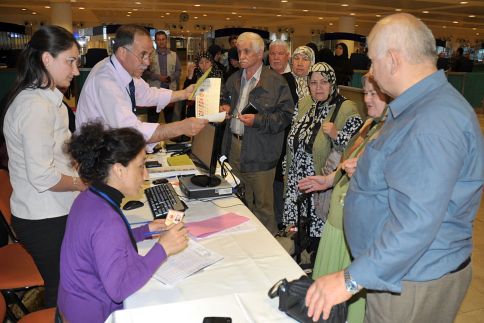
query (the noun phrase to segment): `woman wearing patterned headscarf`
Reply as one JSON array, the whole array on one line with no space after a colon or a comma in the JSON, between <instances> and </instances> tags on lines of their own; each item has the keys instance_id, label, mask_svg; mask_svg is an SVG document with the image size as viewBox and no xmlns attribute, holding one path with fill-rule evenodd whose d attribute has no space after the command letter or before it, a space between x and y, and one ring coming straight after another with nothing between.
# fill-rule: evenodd
<instances>
[{"instance_id":1,"label":"woman wearing patterned headscarf","mask_svg":"<svg viewBox=\"0 0 484 323\"><path fill-rule=\"evenodd\" d=\"M299 100L306 96L310 94L307 81L308 80L307 76L309 72L310 67L314 65L315 61L315 56L314 51L310 48L306 46L299 46L294 52L292 56L291 63L291 70L296 82L296 91L298 95Z\"/></svg>"},{"instance_id":2,"label":"woman wearing patterned headscarf","mask_svg":"<svg viewBox=\"0 0 484 323\"><path fill-rule=\"evenodd\" d=\"M185 88L192 84L195 84L201 76L202 77L209 70L207 78L220 78L222 79L221 83L223 83L223 71L219 69L217 65L214 63L212 55L208 51L204 51L197 54L195 60L195 64L189 64L187 68L187 78L184 83L184 88ZM185 106L182 112L182 118L194 116L194 106L193 101L188 101Z\"/></svg>"},{"instance_id":3,"label":"woman wearing patterned headscarf","mask_svg":"<svg viewBox=\"0 0 484 323\"><path fill-rule=\"evenodd\" d=\"M308 215L306 203L301 203L299 210L296 202L301 193L298 188L298 182L307 176L320 175L332 148L343 150L351 138L358 130L363 122L359 114L355 103L346 99L338 93L335 73L331 66L325 63L317 63L309 70L309 86L310 94L301 99L298 104L299 108L294 118L287 141L286 167L285 200L283 219L285 225L296 225L299 215L304 216ZM316 216L313 196L311 196L309 206L310 210L309 229L312 250L316 250L325 220ZM333 114L337 114L333 122L329 122Z\"/></svg>"}]
</instances>

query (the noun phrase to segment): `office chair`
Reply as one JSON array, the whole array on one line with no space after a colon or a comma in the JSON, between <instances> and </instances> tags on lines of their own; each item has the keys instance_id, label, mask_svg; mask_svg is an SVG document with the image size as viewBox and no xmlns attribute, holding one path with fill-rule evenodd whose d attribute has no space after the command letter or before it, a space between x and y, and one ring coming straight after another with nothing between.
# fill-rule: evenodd
<instances>
[{"instance_id":1,"label":"office chair","mask_svg":"<svg viewBox=\"0 0 484 323\"><path fill-rule=\"evenodd\" d=\"M56 309L54 306L53 308L49 308L37 311L31 313L26 315L19 320L18 323L50 323L55 322L55 317Z\"/></svg>"},{"instance_id":2,"label":"office chair","mask_svg":"<svg viewBox=\"0 0 484 323\"><path fill-rule=\"evenodd\" d=\"M0 290L5 297L8 303L16 303L25 314L29 312L16 293L20 291L25 291L30 288L44 285L44 282L31 256L17 240L11 227L10 196L12 192L12 188L9 180L9 176L6 170L0 169L0 187L3 187L0 191L0 219L7 227L10 235L13 242L0 248L0 281ZM7 313L10 319L16 321L15 317L7 307Z\"/></svg>"},{"instance_id":3,"label":"office chair","mask_svg":"<svg viewBox=\"0 0 484 323\"><path fill-rule=\"evenodd\" d=\"M2 294L0 294L0 322L4 322L4 321L6 314L6 305L5 300Z\"/></svg>"}]
</instances>

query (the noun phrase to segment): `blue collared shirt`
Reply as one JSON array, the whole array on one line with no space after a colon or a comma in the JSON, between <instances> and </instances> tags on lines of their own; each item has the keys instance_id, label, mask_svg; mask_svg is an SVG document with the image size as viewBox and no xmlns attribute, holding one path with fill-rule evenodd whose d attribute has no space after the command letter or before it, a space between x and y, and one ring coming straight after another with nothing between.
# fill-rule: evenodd
<instances>
[{"instance_id":1,"label":"blue collared shirt","mask_svg":"<svg viewBox=\"0 0 484 323\"><path fill-rule=\"evenodd\" d=\"M349 267L349 272L357 283L368 289L384 291L401 292L401 281L427 281L437 279L455 269L470 256L472 247L472 224L479 206L484 179L484 141L475 113L469 104L448 82L443 72L439 71L432 74L405 91L390 104L388 117L379 137L368 145L359 160L357 170L351 181L344 205L344 225L346 237L354 260Z\"/></svg>"}]
</instances>

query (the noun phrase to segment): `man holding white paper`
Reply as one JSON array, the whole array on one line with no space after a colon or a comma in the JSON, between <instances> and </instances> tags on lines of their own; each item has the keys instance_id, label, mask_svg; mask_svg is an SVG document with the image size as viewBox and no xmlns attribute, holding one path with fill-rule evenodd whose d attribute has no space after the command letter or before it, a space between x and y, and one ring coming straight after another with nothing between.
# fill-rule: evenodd
<instances>
[{"instance_id":1,"label":"man holding white paper","mask_svg":"<svg viewBox=\"0 0 484 323\"><path fill-rule=\"evenodd\" d=\"M276 165L281 153L284 139L284 129L290 124L294 107L289 88L284 78L269 68L263 66L264 43L261 37L254 33L247 32L240 35L237 40L237 47L241 69L230 76L223 89L221 111L227 112L228 123L224 135L222 146L222 153L226 155L235 173L246 186L246 204L273 235L277 230L273 207L273 184Z\"/></svg>"}]
</instances>

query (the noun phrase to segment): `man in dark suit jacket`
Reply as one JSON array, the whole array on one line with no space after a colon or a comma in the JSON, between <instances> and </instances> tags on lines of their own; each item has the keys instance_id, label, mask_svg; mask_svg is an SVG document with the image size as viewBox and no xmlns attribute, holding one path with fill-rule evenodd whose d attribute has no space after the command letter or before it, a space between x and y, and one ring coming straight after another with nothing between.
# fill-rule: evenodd
<instances>
[{"instance_id":1,"label":"man in dark suit jacket","mask_svg":"<svg viewBox=\"0 0 484 323\"><path fill-rule=\"evenodd\" d=\"M227 112L228 124L225 130L222 146L222 153L227 156L235 174L242 180L246 187L246 204L273 235L277 230L273 206L273 184L276 166L281 154L284 138L284 131L291 122L294 106L287 83L280 75L263 65L264 42L258 34L248 32L240 35L237 41L237 45L241 70L234 73L227 81L225 85L221 109ZM257 109L257 114L252 113L242 114L243 109L250 105Z\"/></svg>"}]
</instances>

